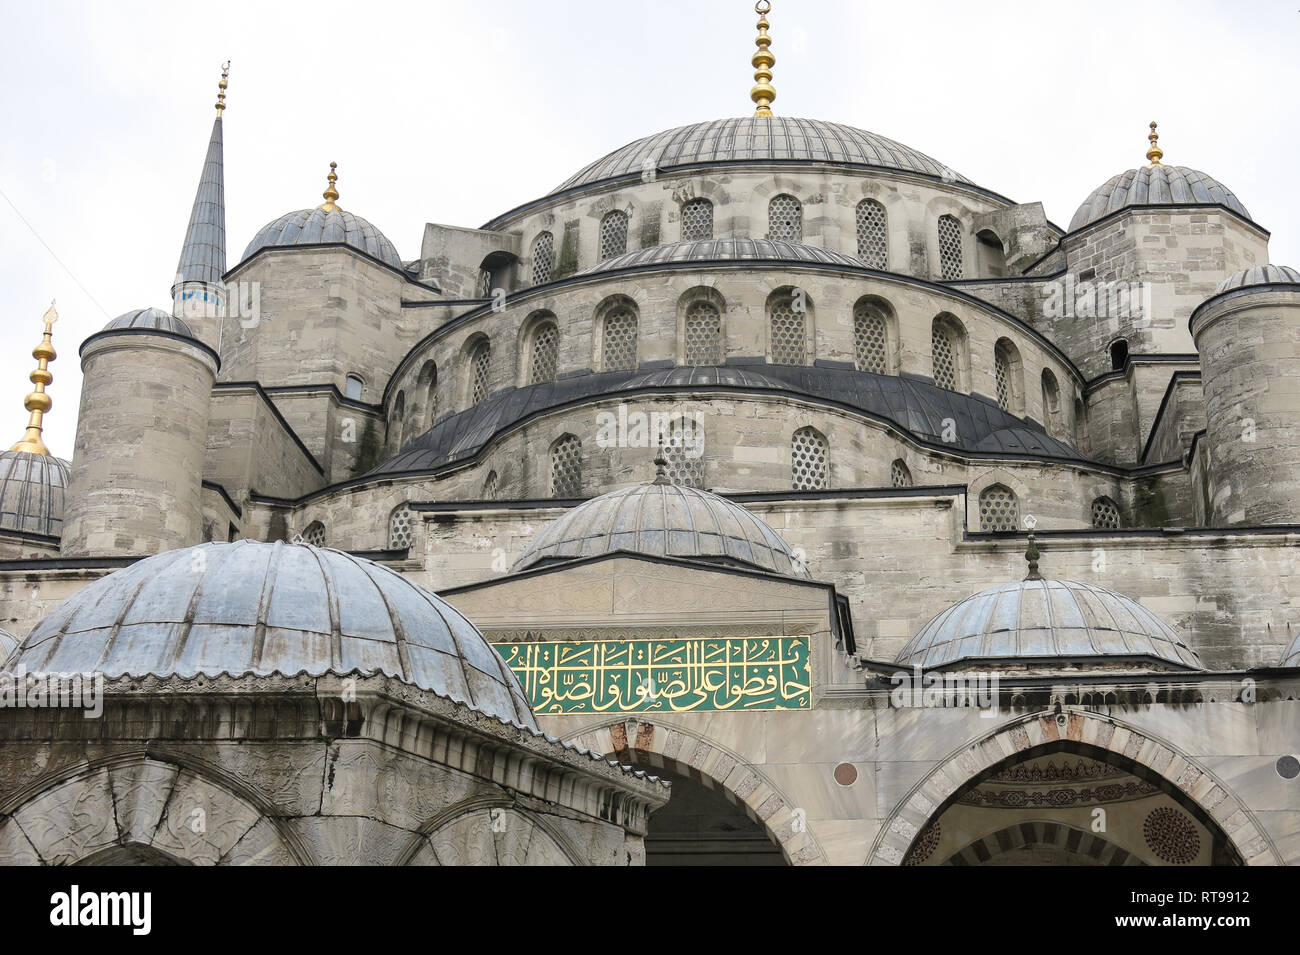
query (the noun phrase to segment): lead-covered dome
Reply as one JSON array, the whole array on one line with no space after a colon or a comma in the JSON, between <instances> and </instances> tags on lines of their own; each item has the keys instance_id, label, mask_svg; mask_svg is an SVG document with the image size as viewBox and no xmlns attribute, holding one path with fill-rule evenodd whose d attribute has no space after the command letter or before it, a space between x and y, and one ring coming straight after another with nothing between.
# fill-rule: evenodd
<instances>
[{"instance_id":1,"label":"lead-covered dome","mask_svg":"<svg viewBox=\"0 0 1300 955\"><path fill-rule=\"evenodd\" d=\"M867 267L862 261L846 254L798 243L780 240L733 238L674 242L650 247L618 255L582 270L578 275L587 275L637 267L716 262L778 262L844 266L860 269Z\"/></svg>"},{"instance_id":2,"label":"lead-covered dome","mask_svg":"<svg viewBox=\"0 0 1300 955\"><path fill-rule=\"evenodd\" d=\"M1 669L9 656L16 649L19 643L18 639L12 634L5 630L0 629L0 667Z\"/></svg>"},{"instance_id":3,"label":"lead-covered dome","mask_svg":"<svg viewBox=\"0 0 1300 955\"><path fill-rule=\"evenodd\" d=\"M708 164L765 163L788 163L803 162L877 168L927 175L951 182L970 183L935 159L888 138L839 123L779 116L765 117L752 116L708 121L675 128L631 142L591 163L551 191L550 195L628 175L671 171L675 169Z\"/></svg>"},{"instance_id":4,"label":"lead-covered dome","mask_svg":"<svg viewBox=\"0 0 1300 955\"><path fill-rule=\"evenodd\" d=\"M102 328L101 332L130 330L159 331L190 338L196 338L191 329L183 320L164 310L153 307L130 310L113 319Z\"/></svg>"},{"instance_id":5,"label":"lead-covered dome","mask_svg":"<svg viewBox=\"0 0 1300 955\"><path fill-rule=\"evenodd\" d=\"M904 647L895 660L900 665L927 668L958 663L991 665L1050 666L1062 662L1113 667L1125 665L1164 669L1204 669L1200 659L1164 621L1132 599L1100 587L1068 580L1029 579L980 590L932 618Z\"/></svg>"},{"instance_id":6,"label":"lead-covered dome","mask_svg":"<svg viewBox=\"0 0 1300 955\"><path fill-rule=\"evenodd\" d=\"M1300 284L1300 271L1290 267L1268 264L1240 270L1227 277L1216 287L1216 294L1248 286L1279 284Z\"/></svg>"},{"instance_id":7,"label":"lead-covered dome","mask_svg":"<svg viewBox=\"0 0 1300 955\"><path fill-rule=\"evenodd\" d=\"M1073 232L1125 207L1132 206L1197 204L1202 205L1223 205L1247 219L1251 217L1245 206L1226 186L1203 172L1183 166L1155 165L1128 170L1113 177L1095 189L1079 207L1071 219L1069 231Z\"/></svg>"},{"instance_id":8,"label":"lead-covered dome","mask_svg":"<svg viewBox=\"0 0 1300 955\"><path fill-rule=\"evenodd\" d=\"M759 517L720 496L694 488L656 481L611 492L578 505L543 529L528 546L512 568L516 573L543 562L594 557L622 551L654 556L699 559L726 564L737 564L786 575L808 577L807 569L786 542Z\"/></svg>"},{"instance_id":9,"label":"lead-covered dome","mask_svg":"<svg viewBox=\"0 0 1300 955\"><path fill-rule=\"evenodd\" d=\"M0 453L0 529L57 537L62 533L66 490L70 476L70 466L68 462L47 454L8 450Z\"/></svg>"},{"instance_id":10,"label":"lead-covered dome","mask_svg":"<svg viewBox=\"0 0 1300 955\"><path fill-rule=\"evenodd\" d=\"M89 584L37 624L8 664L24 664L29 672L102 672L106 677L272 674L382 673L458 701L488 715L537 730L535 718L517 679L500 656L459 611L387 567L337 551L307 545L246 541L209 543L155 555Z\"/></svg>"},{"instance_id":11,"label":"lead-covered dome","mask_svg":"<svg viewBox=\"0 0 1300 955\"><path fill-rule=\"evenodd\" d=\"M317 208L299 210L288 213L262 227L245 250L243 258L247 259L264 248L314 245L343 244L362 252L398 269L402 268L400 257L392 243L374 226L364 218L341 209L327 210Z\"/></svg>"}]
</instances>

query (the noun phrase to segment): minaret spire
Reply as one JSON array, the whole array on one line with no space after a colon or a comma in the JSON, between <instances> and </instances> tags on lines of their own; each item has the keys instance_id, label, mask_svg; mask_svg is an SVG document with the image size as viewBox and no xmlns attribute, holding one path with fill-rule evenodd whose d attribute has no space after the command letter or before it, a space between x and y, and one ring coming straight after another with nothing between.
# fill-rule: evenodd
<instances>
[{"instance_id":1,"label":"minaret spire","mask_svg":"<svg viewBox=\"0 0 1300 955\"><path fill-rule=\"evenodd\" d=\"M754 7L760 18L757 23L758 35L755 41L758 48L751 61L756 71L754 75L756 84L751 91L751 98L757 106L754 115L769 117L773 115L770 106L776 97L776 92L772 84L772 69L775 59L769 48L772 41L767 32L769 25L765 15L772 9L769 0L758 0Z\"/></svg>"},{"instance_id":2,"label":"minaret spire","mask_svg":"<svg viewBox=\"0 0 1300 955\"><path fill-rule=\"evenodd\" d=\"M1150 145L1146 155L1146 157L1152 167L1161 165L1160 159L1163 157L1163 151L1158 145L1157 121L1151 121L1149 127L1151 131L1147 137Z\"/></svg>"},{"instance_id":3,"label":"minaret spire","mask_svg":"<svg viewBox=\"0 0 1300 955\"><path fill-rule=\"evenodd\" d=\"M51 453L43 441L43 416L50 411L53 402L44 389L52 382L53 378L48 366L57 357L52 342L52 326L59 318L53 301L43 317L45 327L42 340L31 353L38 361L38 367L28 376L35 386L35 390L26 396L24 406L30 413L29 422L24 437L9 450L44 455Z\"/></svg>"},{"instance_id":4,"label":"minaret spire","mask_svg":"<svg viewBox=\"0 0 1300 955\"><path fill-rule=\"evenodd\" d=\"M216 113L203 168L177 268L175 283L172 288L174 313L178 315L217 315L224 298L222 276L226 270L223 140L223 120L230 62L223 64L216 106Z\"/></svg>"}]
</instances>

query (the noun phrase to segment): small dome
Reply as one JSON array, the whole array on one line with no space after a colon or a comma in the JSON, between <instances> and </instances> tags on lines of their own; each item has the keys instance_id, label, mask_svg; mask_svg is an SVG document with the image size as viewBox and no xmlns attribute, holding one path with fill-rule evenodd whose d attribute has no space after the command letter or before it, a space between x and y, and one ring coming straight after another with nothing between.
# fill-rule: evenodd
<instances>
[{"instance_id":1,"label":"small dome","mask_svg":"<svg viewBox=\"0 0 1300 955\"><path fill-rule=\"evenodd\" d=\"M1216 289L1216 294L1235 289L1250 286L1277 284L1300 284L1300 271L1290 267L1269 264L1240 270L1234 273L1220 283Z\"/></svg>"},{"instance_id":2,"label":"small dome","mask_svg":"<svg viewBox=\"0 0 1300 955\"><path fill-rule=\"evenodd\" d=\"M1051 665L1052 661L1088 659L1106 663L1158 661L1162 668L1204 669L1198 657L1163 620L1130 598L1099 587L1067 580L1037 579L1010 583L982 590L933 617L896 657L898 665L932 667L956 662Z\"/></svg>"},{"instance_id":3,"label":"small dome","mask_svg":"<svg viewBox=\"0 0 1300 955\"><path fill-rule=\"evenodd\" d=\"M5 630L0 629L0 669L3 669L5 661L14 651L17 647L20 641L12 634Z\"/></svg>"},{"instance_id":4,"label":"small dome","mask_svg":"<svg viewBox=\"0 0 1300 955\"><path fill-rule=\"evenodd\" d=\"M161 331L192 338L196 337L187 324L167 311L152 307L129 311L113 319L103 328L101 332L136 329Z\"/></svg>"},{"instance_id":5,"label":"small dome","mask_svg":"<svg viewBox=\"0 0 1300 955\"><path fill-rule=\"evenodd\" d=\"M70 475L70 466L68 462L50 455L11 450L0 452L0 529L58 537L62 532L66 490Z\"/></svg>"},{"instance_id":6,"label":"small dome","mask_svg":"<svg viewBox=\"0 0 1300 955\"><path fill-rule=\"evenodd\" d=\"M809 574L787 543L766 523L742 507L710 492L668 483L648 483L614 491L580 504L548 525L533 540L511 569L517 572L544 561L586 558L622 551L655 556L703 559L720 563L736 563L779 574L805 577Z\"/></svg>"},{"instance_id":7,"label":"small dome","mask_svg":"<svg viewBox=\"0 0 1300 955\"><path fill-rule=\"evenodd\" d=\"M653 246L616 256L580 271L577 275L588 275L633 267L701 262L742 262L765 261L807 263L844 266L861 269L868 267L863 262L849 255L798 243L780 240L734 238L675 242L662 245Z\"/></svg>"},{"instance_id":8,"label":"small dome","mask_svg":"<svg viewBox=\"0 0 1300 955\"><path fill-rule=\"evenodd\" d=\"M380 231L364 218L338 208L327 211L318 207L289 212L261 228L244 251L243 259L247 259L263 248L341 243L380 260L398 269L402 269L402 263L395 247Z\"/></svg>"},{"instance_id":9,"label":"small dome","mask_svg":"<svg viewBox=\"0 0 1300 955\"><path fill-rule=\"evenodd\" d=\"M1071 220L1069 231L1073 232L1127 206L1200 204L1205 205L1223 205L1249 220L1250 214L1242 203L1226 186L1204 173L1187 167L1159 165L1128 170L1113 177L1093 191L1076 212Z\"/></svg>"},{"instance_id":10,"label":"small dome","mask_svg":"<svg viewBox=\"0 0 1300 955\"><path fill-rule=\"evenodd\" d=\"M321 676L327 673L379 672L458 701L488 715L537 730L535 718L515 675L469 621L443 600L384 566L337 551L306 545L246 541L209 543L154 555L89 584L37 624L9 664L23 663L29 671L102 672L108 677L270 674Z\"/></svg>"}]
</instances>

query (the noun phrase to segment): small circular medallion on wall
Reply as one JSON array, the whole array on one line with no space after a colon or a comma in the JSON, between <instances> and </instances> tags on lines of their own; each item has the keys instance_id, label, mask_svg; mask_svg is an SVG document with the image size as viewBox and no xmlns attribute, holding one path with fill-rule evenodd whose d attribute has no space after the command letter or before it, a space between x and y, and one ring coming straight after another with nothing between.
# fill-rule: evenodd
<instances>
[{"instance_id":1,"label":"small circular medallion on wall","mask_svg":"<svg viewBox=\"0 0 1300 955\"><path fill-rule=\"evenodd\" d=\"M1185 814L1171 807L1161 807L1153 810L1144 821L1143 832L1147 846L1159 859L1172 864L1185 864L1194 860L1200 851L1200 839L1194 824Z\"/></svg>"},{"instance_id":2,"label":"small circular medallion on wall","mask_svg":"<svg viewBox=\"0 0 1300 955\"><path fill-rule=\"evenodd\" d=\"M1293 755L1284 755L1277 760L1276 765L1276 770L1280 777L1289 780L1294 779L1300 775L1300 759Z\"/></svg>"},{"instance_id":3,"label":"small circular medallion on wall","mask_svg":"<svg viewBox=\"0 0 1300 955\"><path fill-rule=\"evenodd\" d=\"M855 766L850 763L845 762L837 765L834 770L834 777L837 783L845 787L850 786L858 779L858 772Z\"/></svg>"}]
</instances>

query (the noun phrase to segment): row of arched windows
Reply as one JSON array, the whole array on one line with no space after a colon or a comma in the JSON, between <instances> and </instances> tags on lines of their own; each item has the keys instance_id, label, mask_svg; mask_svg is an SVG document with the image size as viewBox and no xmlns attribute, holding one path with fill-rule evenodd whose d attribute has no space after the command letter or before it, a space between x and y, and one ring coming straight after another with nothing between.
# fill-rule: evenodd
<instances>
[{"instance_id":1,"label":"row of arched windows","mask_svg":"<svg viewBox=\"0 0 1300 955\"><path fill-rule=\"evenodd\" d=\"M999 482L984 489L978 497L978 510L980 529L987 532L1015 532L1020 530L1020 516L1018 499L1014 491ZM1119 506L1109 497L1102 496L1093 500L1090 510L1092 527L1099 529L1118 529L1121 525Z\"/></svg>"}]
</instances>

